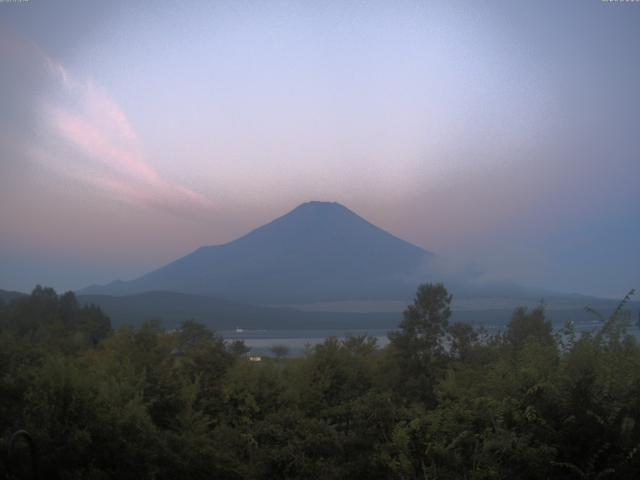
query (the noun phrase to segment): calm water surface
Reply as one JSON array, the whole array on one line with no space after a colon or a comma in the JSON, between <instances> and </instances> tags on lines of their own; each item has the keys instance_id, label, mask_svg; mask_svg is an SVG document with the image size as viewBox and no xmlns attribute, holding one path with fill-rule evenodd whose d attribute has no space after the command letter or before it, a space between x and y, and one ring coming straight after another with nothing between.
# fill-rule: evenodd
<instances>
[{"instance_id":1,"label":"calm water surface","mask_svg":"<svg viewBox=\"0 0 640 480\"><path fill-rule=\"evenodd\" d=\"M243 340L251 350L251 354L272 356L271 347L283 345L289 348L289 356L303 356L307 349L323 342L330 337L337 337L341 339L351 336L367 335L376 338L379 347L383 347L388 344L387 334L392 329L349 329L327 329L323 330L243 330L221 331L220 334L227 340ZM577 333L591 332L599 328L602 324L598 322L582 322L575 325ZM505 329L505 324L498 325L484 325L483 327L488 334L495 334ZM628 331L640 339L640 330L635 326ZM555 328L559 328L563 325L554 325Z\"/></svg>"}]
</instances>

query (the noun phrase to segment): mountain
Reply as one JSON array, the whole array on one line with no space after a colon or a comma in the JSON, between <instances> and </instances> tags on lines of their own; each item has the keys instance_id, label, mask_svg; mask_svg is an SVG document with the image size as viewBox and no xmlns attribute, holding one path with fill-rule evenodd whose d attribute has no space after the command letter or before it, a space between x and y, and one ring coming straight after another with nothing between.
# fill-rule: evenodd
<instances>
[{"instance_id":1,"label":"mountain","mask_svg":"<svg viewBox=\"0 0 640 480\"><path fill-rule=\"evenodd\" d=\"M355 299L397 298L402 299L410 298L433 254L394 236L372 224L340 204L314 201L302 204L287 214L227 244L203 247L171 263L131 281L119 281L103 286L94 286L81 290L78 294L128 295L151 291L169 291L191 294L215 296L231 300L254 303L301 303Z\"/></svg>"}]
</instances>

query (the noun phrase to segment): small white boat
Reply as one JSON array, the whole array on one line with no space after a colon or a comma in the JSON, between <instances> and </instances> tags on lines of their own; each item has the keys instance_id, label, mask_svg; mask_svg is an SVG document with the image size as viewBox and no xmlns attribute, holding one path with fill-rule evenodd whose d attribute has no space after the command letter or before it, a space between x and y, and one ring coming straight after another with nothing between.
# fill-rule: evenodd
<instances>
[{"instance_id":1,"label":"small white boat","mask_svg":"<svg viewBox=\"0 0 640 480\"><path fill-rule=\"evenodd\" d=\"M238 327L236 327L236 333L243 333L244 331L244 330Z\"/></svg>"}]
</instances>

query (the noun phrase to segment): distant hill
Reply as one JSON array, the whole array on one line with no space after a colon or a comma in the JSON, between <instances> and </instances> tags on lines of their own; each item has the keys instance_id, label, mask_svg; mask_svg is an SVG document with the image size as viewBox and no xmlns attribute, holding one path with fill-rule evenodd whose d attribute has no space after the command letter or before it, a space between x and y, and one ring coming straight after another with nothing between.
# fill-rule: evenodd
<instances>
[{"instance_id":1,"label":"distant hill","mask_svg":"<svg viewBox=\"0 0 640 480\"><path fill-rule=\"evenodd\" d=\"M12 300L26 295L25 293L14 291L9 291L0 289L0 302L4 302L7 303Z\"/></svg>"},{"instance_id":2,"label":"distant hill","mask_svg":"<svg viewBox=\"0 0 640 480\"><path fill-rule=\"evenodd\" d=\"M270 307L233 302L213 297L171 292L155 291L123 296L97 295L78 295L79 303L98 305L110 318L114 327L125 325L140 326L145 320L160 319L166 328L176 328L183 320L194 319L216 330L252 329L287 330L356 330L395 329L402 317L402 313L408 302L402 301L340 302ZM530 308L538 304L539 300L522 296L517 298L459 297L454 296L452 322L463 322L497 328L506 324L517 306L522 305ZM545 296L547 316L558 326L568 319L582 324L581 330L599 324L597 317L584 310L586 306L592 307L606 317L613 311L618 304L617 300L572 295L554 296ZM625 310L631 313L631 326L637 331L640 318L640 302L631 301ZM28 295L21 292L0 290L0 304Z\"/></svg>"},{"instance_id":3,"label":"distant hill","mask_svg":"<svg viewBox=\"0 0 640 480\"><path fill-rule=\"evenodd\" d=\"M325 312L307 312L286 308L275 308L242 304L205 296L201 296L172 292L146 292L127 296L91 295L79 295L78 299L80 303L98 305L110 318L114 328L125 324L139 325L146 320L160 319L166 328L175 328L182 320L191 319L199 321L216 330L229 330L237 328L248 329L337 329L352 328L357 329L392 328L396 326L401 318L401 312L359 313Z\"/></svg>"},{"instance_id":4,"label":"distant hill","mask_svg":"<svg viewBox=\"0 0 640 480\"><path fill-rule=\"evenodd\" d=\"M291 307L269 307L237 303L211 297L171 292L146 292L127 296L91 295L79 295L78 301L85 304L92 303L98 305L110 318L114 327L126 324L137 326L146 320L160 319L166 328L175 328L182 320L194 319L216 330L233 330L238 327L246 330L257 329L280 330L346 330L395 329L402 318L402 312L407 305L402 302L393 302L384 309L371 305L364 305L356 311L341 310L339 305L324 306L320 303L314 306L318 309L310 310L309 306ZM516 306L523 305L530 308L538 304L536 300L520 301L505 299L458 299L454 298L451 322L466 322L474 325L501 328L508 322ZM613 300L593 298L584 303L585 298L554 298L546 307L548 317L557 327L569 319L583 325L599 325L597 317L585 310L585 306L593 307L606 317L614 310L618 302ZM640 308L640 302L629 302L626 310L632 312L632 323L637 319ZM330 307L334 310L324 310Z\"/></svg>"},{"instance_id":5,"label":"distant hill","mask_svg":"<svg viewBox=\"0 0 640 480\"><path fill-rule=\"evenodd\" d=\"M337 300L387 298L405 299L410 298L433 254L394 236L370 223L338 203L309 202L299 206L287 214L227 244L203 247L171 263L131 281L88 287L77 293L85 294L126 295L151 291L167 291L214 296L236 301L254 303L300 303Z\"/></svg>"}]
</instances>

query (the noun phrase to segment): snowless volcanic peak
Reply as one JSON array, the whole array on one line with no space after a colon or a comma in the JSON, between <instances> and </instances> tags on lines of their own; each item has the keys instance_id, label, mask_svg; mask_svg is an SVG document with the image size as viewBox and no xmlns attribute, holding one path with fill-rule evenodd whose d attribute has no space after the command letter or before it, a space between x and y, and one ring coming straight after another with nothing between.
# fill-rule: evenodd
<instances>
[{"instance_id":1,"label":"snowless volcanic peak","mask_svg":"<svg viewBox=\"0 0 640 480\"><path fill-rule=\"evenodd\" d=\"M127 294L145 291L161 290L212 295L235 300L265 303L306 302L338 300L405 297L410 294L432 254L375 226L342 205L334 202L311 201L300 205L288 213L227 244L203 247L169 264L130 282L123 282L109 286L88 289L83 293Z\"/></svg>"}]
</instances>

